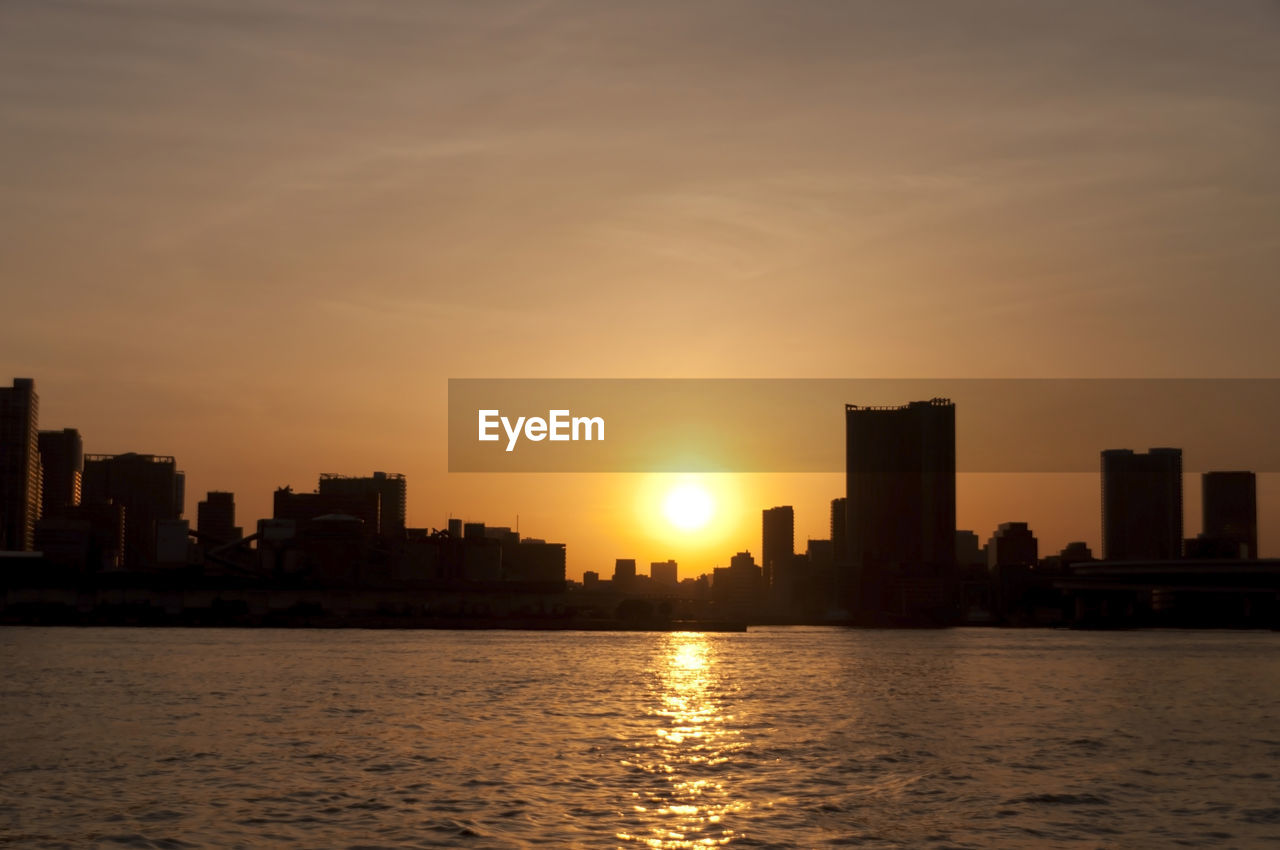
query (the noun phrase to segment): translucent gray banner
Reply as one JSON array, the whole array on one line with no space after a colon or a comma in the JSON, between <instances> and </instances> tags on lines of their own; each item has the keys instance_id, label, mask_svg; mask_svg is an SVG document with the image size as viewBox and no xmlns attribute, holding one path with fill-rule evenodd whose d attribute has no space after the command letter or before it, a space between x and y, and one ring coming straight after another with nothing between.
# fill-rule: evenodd
<instances>
[{"instance_id":1,"label":"translucent gray banner","mask_svg":"<svg viewBox=\"0 0 1280 850\"><path fill-rule=\"evenodd\" d=\"M845 468L845 405L892 406L943 397L955 403L957 472L1099 472L1101 450L1116 448L1174 447L1183 449L1184 472L1228 469L1280 472L1280 379L450 379L449 384L449 471L454 472L843 472Z\"/></svg>"}]
</instances>

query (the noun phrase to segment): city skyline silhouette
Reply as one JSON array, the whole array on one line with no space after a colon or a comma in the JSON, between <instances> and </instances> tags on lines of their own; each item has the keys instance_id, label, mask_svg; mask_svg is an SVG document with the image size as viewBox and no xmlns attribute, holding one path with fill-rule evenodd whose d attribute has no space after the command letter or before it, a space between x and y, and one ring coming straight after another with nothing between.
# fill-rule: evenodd
<instances>
[{"instance_id":1,"label":"city skyline silhouette","mask_svg":"<svg viewBox=\"0 0 1280 850\"><path fill-rule=\"evenodd\" d=\"M576 571L611 561L614 540L639 556L709 562L754 536L754 505L795 502L798 537L825 537L825 507L841 479L737 478L739 520L710 550L637 520L638 478L504 482L449 476L441 453L448 378L501 376L668 377L1271 377L1278 350L1272 223L1279 215L1272 154L1278 80L1268 6L1231 12L1153 5L1013 9L980 3L967 11L817 3L740 15L726 5L649 4L645 15L567 2L536 16L505 8L363 10L314 19L270 0L263 6L85 18L78 10L21 2L0 38L11 80L40 80L0 92L0 107L16 129L5 135L4 313L12 319L0 341L6 376L35 375L45 391L44 423L78 426L98 453L149 452L180 458L194 493L234 489L249 516L268 516L272 490L329 471L399 470L415 483L414 523L439 526L450 514L530 523L590 556ZM1021 513L1054 546L1096 537L1092 482L973 477L958 481L963 526L986 530ZM589 524L560 525L580 504L609 504L608 537ZM1277 504L1280 484L1264 477L1262 505ZM47 70L60 55L77 57L62 75Z\"/></svg>"},{"instance_id":2,"label":"city skyline silhouette","mask_svg":"<svg viewBox=\"0 0 1280 850\"><path fill-rule=\"evenodd\" d=\"M0 5L0 665L6 672L0 727L0 845L44 847L553 847L678 850L706 847L1251 847L1276 841L1280 614L1280 166L1280 8L1275 1L1084 0L1068 3L914 0L539 0L195 0L4 0Z\"/></svg>"},{"instance_id":3,"label":"city skyline silhouette","mask_svg":"<svg viewBox=\"0 0 1280 850\"><path fill-rule=\"evenodd\" d=\"M748 548L758 552L761 537L753 528L755 510L768 503L792 504L798 520L796 541L831 539L828 509L831 498L845 490L843 475L748 474L729 472L718 474L688 474L675 472L658 475L603 475L608 496L604 511L620 519L612 529L595 521L593 517L582 515L577 532L559 533L558 529L575 528L571 519L582 512L571 502L558 512L539 512L537 500L533 510L524 510L526 527L537 527L542 536L576 540L577 545L570 548L569 576L579 580L587 570L600 570L619 555L632 553L644 560L673 559L703 573L724 562L732 552ZM1098 472L1065 474L1039 471L1039 463L1053 470L1060 463L1079 464L1073 456L1060 461L1033 447L1025 460L1016 461L1027 466L1024 472L1008 473L965 472L956 474L957 500L957 527L972 529L983 539L1002 522L1027 521L1048 548L1056 550L1080 540L1099 552L1105 548L1097 504ZM432 481L413 491L416 499L406 499L401 492L402 512L406 523L415 527L445 527L448 516L482 519L492 524L506 520L506 525L517 526L519 510L505 517L499 507L483 499L472 513L448 510L443 517L423 517L420 506L426 489L426 499L449 505L448 488L451 482L479 481L486 485L491 499L499 503L507 482L520 482L526 475L505 476L500 487L490 475L449 474L443 478L444 486ZM1232 459L1251 456L1248 445L1258 446L1266 459L1262 471L1256 475L1260 509L1257 526L1262 529L1262 556L1269 556L1279 519L1273 490L1280 482L1280 475L1269 472L1271 445L1259 443L1272 413L1271 402L1264 400L1257 409L1258 420L1247 424L1248 439L1235 447ZM227 476L211 476L206 470L194 469L196 480L221 482L202 491L193 486L192 493L222 491L234 493L239 514L251 530L256 520L277 515L272 493L286 486L302 493L314 488L305 483L317 477L313 468L291 481L277 481L264 492L236 488L224 480ZM1216 422L1214 431L1201 424L1191 431L1201 448L1187 453L1185 523L1190 538L1200 531L1200 487L1191 477L1208 470L1202 457L1206 452L1205 434L1229 437L1236 433L1233 419L1215 414L1211 407L1204 422ZM662 502L683 480L712 493L709 499L710 522L696 528L681 528L668 517L664 518ZM1134 388L1148 393L1147 387L1165 387L1161 408L1180 403L1195 404L1193 395L1183 401L1184 382L1089 382L1066 382L1063 386L1085 386L1084 396L1077 389L1074 404L1089 400L1090 394L1108 399L1110 415L1119 415L1122 409L1110 398L1115 392L1096 389L1113 385L1132 394ZM1270 398L1273 381L1216 382L1189 381L1186 388L1217 387L1210 397L1214 405L1226 404L1227 393L1242 391ZM1053 413L1023 423L1030 442L1052 440ZM829 381L799 382L805 393L820 400L823 387L841 383ZM974 385L983 388L981 398L1000 397L985 387L1002 385L1002 381L951 382L952 387ZM291 456L283 460L292 469L307 463L318 469L333 468L332 462L321 460L310 462ZM1050 389L1035 393L1027 409L1034 410L1041 404L1040 396L1048 397L1061 382L1049 381L1044 385ZM976 479L997 482L986 494L979 491L978 499L966 484ZM1157 421L1149 421L1143 427L1150 438L1171 432ZM780 481L766 488L757 484L755 488L743 487L736 482L751 479ZM534 476L540 485L549 481L555 486L574 475ZM1072 502L1057 511L1046 509L1065 493L1071 493ZM341 477L327 472L321 475L321 490L330 485L337 486ZM957 469L973 468L962 447L957 456ZM382 452L380 467L395 468L393 452ZM920 387L931 382L917 381L887 382L887 386ZM1141 404L1129 405L1125 415L1142 420ZM1105 440L1107 425L1094 425L1094 440ZM839 444L830 447L844 465L843 438ZM665 428L676 434L685 423L669 420ZM194 497L186 503L186 516L195 520ZM771 381L762 383L776 392L788 382ZM88 454L95 457L98 445L90 434ZM1090 463L1096 470L1098 448L1089 449ZM979 448L984 458L998 448L998 444ZM631 481L631 489L613 484L618 479ZM1028 387L1025 381L1010 381L1012 388ZM177 464L185 474L189 465L180 457ZM804 402L806 411L815 406L811 397ZM981 505L984 497L1002 506ZM628 503L635 503L635 513L627 516ZM834 400L826 405L829 410L839 410ZM743 423L742 431L752 431L751 423ZM986 411L979 420L994 421ZM827 416L832 424L841 421L834 415ZM574 382L549 382L552 387ZM254 452L251 444L241 448ZM804 486L787 486L798 481ZM721 382L710 382L710 386L720 386ZM1186 431L1186 422L1177 426ZM403 481L407 476L395 473ZM1132 422L1124 429L1133 430ZM733 388L735 381L724 385ZM616 382L603 382L608 387Z\"/></svg>"},{"instance_id":4,"label":"city skyline silhouette","mask_svg":"<svg viewBox=\"0 0 1280 850\"><path fill-rule=\"evenodd\" d=\"M1040 556L1039 540L1027 521L1001 521L988 541L957 523L957 403L941 397L888 406L845 403L845 492L830 501L829 535L797 546L793 505L764 508L758 548L748 544L710 570L686 562L683 582L677 558L654 563L648 577L637 573L635 558L615 557L612 576L597 567L572 576L567 570L569 541L552 542L505 527L452 517L442 527L411 527L406 475L379 471L363 477L321 472L314 492L274 489L272 517L238 526L234 492L211 490L198 506L196 524L184 517L186 476L172 456L85 453L77 429L39 430L39 395L31 378L16 378L0 395L5 474L0 491L0 533L13 572L8 580L9 617L53 617L196 618L195 622L309 624L321 615L371 625L388 617L410 617L402 623L520 624L524 627L742 627L754 623L843 623L887 627L975 624L1160 623L1175 625L1270 623L1273 561L1259 560L1257 474L1248 470L1204 472L1201 531L1185 538L1182 448L1101 449L1102 545L1096 556L1086 540L1071 541L1056 555ZM665 519L689 534L704 531L717 509L709 493L692 480L668 491ZM142 607L130 615L101 593L112 586L133 588ZM347 613L343 593L364 593L366 615ZM86 590L74 615L54 588ZM180 593L159 609L157 591ZM268 602L242 595L256 587Z\"/></svg>"}]
</instances>

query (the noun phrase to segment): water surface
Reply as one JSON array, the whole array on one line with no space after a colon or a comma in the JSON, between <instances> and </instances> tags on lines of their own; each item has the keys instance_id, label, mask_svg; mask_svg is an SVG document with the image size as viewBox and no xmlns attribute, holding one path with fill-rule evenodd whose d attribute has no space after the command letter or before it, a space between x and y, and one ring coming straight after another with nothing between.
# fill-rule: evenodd
<instances>
[{"instance_id":1,"label":"water surface","mask_svg":"<svg viewBox=\"0 0 1280 850\"><path fill-rule=\"evenodd\" d=\"M1280 635L1269 633L961 630L894 632L807 628L752 629L747 634L0 628L0 847L232 847L385 848L438 847L1047 847L1280 846Z\"/></svg>"}]
</instances>

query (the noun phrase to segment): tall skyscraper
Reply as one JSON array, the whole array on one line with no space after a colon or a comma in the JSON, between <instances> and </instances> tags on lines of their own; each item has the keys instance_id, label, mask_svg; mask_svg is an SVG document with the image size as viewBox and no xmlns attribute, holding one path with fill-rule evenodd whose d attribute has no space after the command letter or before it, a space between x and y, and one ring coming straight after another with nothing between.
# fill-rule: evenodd
<instances>
[{"instance_id":1,"label":"tall skyscraper","mask_svg":"<svg viewBox=\"0 0 1280 850\"><path fill-rule=\"evenodd\" d=\"M918 618L935 619L951 604L949 583L954 579L955 513L955 406L950 400L938 398L894 407L865 407L846 405L847 490L846 517L849 572L846 581L846 595L855 610L909 619Z\"/></svg>"},{"instance_id":2,"label":"tall skyscraper","mask_svg":"<svg viewBox=\"0 0 1280 850\"><path fill-rule=\"evenodd\" d=\"M792 506L781 506L762 510L762 575L765 592L770 593L781 581L782 574L791 569L794 556L794 511Z\"/></svg>"},{"instance_id":3,"label":"tall skyscraper","mask_svg":"<svg viewBox=\"0 0 1280 850\"><path fill-rule=\"evenodd\" d=\"M77 506L81 503L84 454L81 436L76 429L65 429L58 431L40 431L38 437L42 474L42 514L49 515L64 508Z\"/></svg>"},{"instance_id":4,"label":"tall skyscraper","mask_svg":"<svg viewBox=\"0 0 1280 850\"><path fill-rule=\"evenodd\" d=\"M403 537L406 526L407 489L405 475L378 471L367 477L357 477L326 473L320 475L318 492L323 495L359 496L373 492L378 494L380 503L378 527L373 532L384 537Z\"/></svg>"},{"instance_id":5,"label":"tall skyscraper","mask_svg":"<svg viewBox=\"0 0 1280 850\"><path fill-rule=\"evenodd\" d=\"M1182 474L1182 452L1175 448L1151 448L1147 454L1139 454L1127 449L1106 450L1101 453L1102 481L1102 520L1103 558L1109 560L1173 560L1181 557L1183 523Z\"/></svg>"},{"instance_id":6,"label":"tall skyscraper","mask_svg":"<svg viewBox=\"0 0 1280 850\"><path fill-rule=\"evenodd\" d=\"M1256 475L1251 471L1215 471L1202 474L1202 522L1203 537L1213 541L1220 541L1235 549L1238 557L1252 559L1258 557L1257 536Z\"/></svg>"},{"instance_id":7,"label":"tall skyscraper","mask_svg":"<svg viewBox=\"0 0 1280 850\"><path fill-rule=\"evenodd\" d=\"M38 396L31 378L14 378L12 388L0 387L0 550L31 551L34 547L35 525L40 516L41 500L41 472L38 439Z\"/></svg>"},{"instance_id":8,"label":"tall skyscraper","mask_svg":"<svg viewBox=\"0 0 1280 850\"><path fill-rule=\"evenodd\" d=\"M174 457L128 453L117 455L85 455L83 483L83 503L88 504L102 504L111 500L124 507L125 535L123 559L126 566L132 568L152 566L156 561L157 530L161 521L182 519L186 476L177 470Z\"/></svg>"}]
</instances>

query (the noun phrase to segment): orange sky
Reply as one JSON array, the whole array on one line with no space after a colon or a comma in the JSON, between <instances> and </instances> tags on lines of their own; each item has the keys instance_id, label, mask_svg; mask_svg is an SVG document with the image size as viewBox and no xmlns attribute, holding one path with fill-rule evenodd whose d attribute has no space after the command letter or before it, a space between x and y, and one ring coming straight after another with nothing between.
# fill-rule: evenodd
<instances>
[{"instance_id":1,"label":"orange sky","mask_svg":"<svg viewBox=\"0 0 1280 850\"><path fill-rule=\"evenodd\" d=\"M0 8L0 378L35 377L44 427L80 427L89 451L174 453L188 475L188 514L205 489L234 489L245 524L267 513L273 487L312 488L319 471L407 473L411 524L438 526L451 514L489 521L569 544L569 575L629 556L709 568L742 547L759 552L759 508L794 503L799 537L826 535L826 501L844 489L839 476L747 477L735 484L741 521L701 548L665 539L634 507L639 483L629 477L448 475L444 459L445 395L448 377L1274 377L1279 256L1280 12L1274 3L1016 3L742 2L392 4L258 2L57 4L12 0ZM987 536L998 521L1027 518L1049 548L1098 536L1096 477L960 481L959 523ZM1278 555L1277 487L1260 478L1263 554ZM1198 528L1194 482L1187 482L1188 534Z\"/></svg>"}]
</instances>

